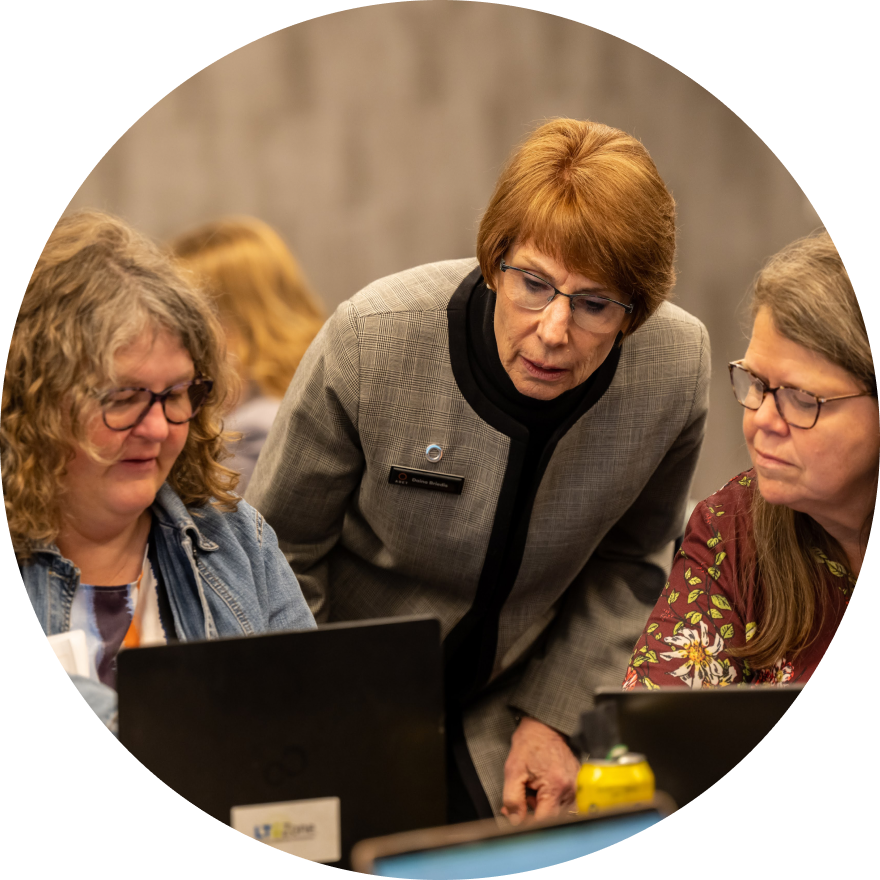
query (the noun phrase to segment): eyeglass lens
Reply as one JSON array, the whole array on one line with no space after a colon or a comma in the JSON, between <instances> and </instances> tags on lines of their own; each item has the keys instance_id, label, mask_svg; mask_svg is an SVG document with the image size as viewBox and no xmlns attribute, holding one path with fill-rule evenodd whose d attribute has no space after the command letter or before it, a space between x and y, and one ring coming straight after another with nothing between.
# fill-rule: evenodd
<instances>
[{"instance_id":1,"label":"eyeglass lens","mask_svg":"<svg viewBox=\"0 0 880 880\"><path fill-rule=\"evenodd\" d=\"M781 387L776 390L774 394L777 408L783 419L791 426L805 428L811 428L818 421L819 403L816 397L810 393L796 389ZM735 365L731 369L731 379L736 398L740 404L751 410L756 410L760 407L766 392L764 383L758 378L742 367Z\"/></svg>"},{"instance_id":2,"label":"eyeglass lens","mask_svg":"<svg viewBox=\"0 0 880 880\"><path fill-rule=\"evenodd\" d=\"M619 328L625 314L623 307L598 296L579 295L569 299L573 313L575 323L583 329L588 329L598 332L609 332ZM556 290L550 285L531 275L509 266L504 276L506 288L511 299L518 305L527 309L536 311L545 308L556 294Z\"/></svg>"},{"instance_id":3,"label":"eyeglass lens","mask_svg":"<svg viewBox=\"0 0 880 880\"><path fill-rule=\"evenodd\" d=\"M123 430L131 427L138 422L158 396L145 389L120 389L110 393L103 403L104 422L112 429ZM177 424L185 423L195 417L207 398L212 384L205 382L180 384L169 389L161 399L165 416L170 423Z\"/></svg>"}]
</instances>

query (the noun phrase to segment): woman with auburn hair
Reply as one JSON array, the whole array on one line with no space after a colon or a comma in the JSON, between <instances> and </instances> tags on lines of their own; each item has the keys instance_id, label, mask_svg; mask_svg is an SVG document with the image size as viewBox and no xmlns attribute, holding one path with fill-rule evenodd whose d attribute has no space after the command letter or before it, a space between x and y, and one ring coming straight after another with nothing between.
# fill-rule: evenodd
<instances>
[{"instance_id":1,"label":"woman with auburn hair","mask_svg":"<svg viewBox=\"0 0 880 880\"><path fill-rule=\"evenodd\" d=\"M880 433L876 378L865 325L849 277L830 237L825 232L793 243L771 259L756 279L752 304L754 327L744 359L729 364L734 395L743 408L743 428L753 467L696 507L668 582L633 653L624 686L655 688L681 684L695 688L743 683L780 684L807 681L821 659L842 618L864 558L877 492Z\"/></svg>"},{"instance_id":2,"label":"woman with auburn hair","mask_svg":"<svg viewBox=\"0 0 880 880\"><path fill-rule=\"evenodd\" d=\"M227 419L226 428L244 435L233 447L234 455L228 466L240 473L239 491L243 493L282 398L303 355L323 323L325 316L317 300L310 290L299 265L278 234L264 222L248 217L229 217L205 224L172 240L171 247L178 260L197 275L200 281L215 298L227 337L232 362L244 383L243 395Z\"/></svg>"},{"instance_id":3,"label":"woman with auburn hair","mask_svg":"<svg viewBox=\"0 0 880 880\"><path fill-rule=\"evenodd\" d=\"M115 660L120 647L314 627L314 621L273 533L257 511L234 495L237 476L220 462L226 457L221 415L236 381L227 364L220 326L209 301L191 288L159 250L120 221L99 212L83 211L61 220L47 242L31 278L16 321L5 372L0 423L0 457L6 513L23 580L37 616L53 644L76 640L86 648L89 668L72 676L90 703L111 727L115 711Z\"/></svg>"},{"instance_id":4,"label":"woman with auburn hair","mask_svg":"<svg viewBox=\"0 0 880 880\"><path fill-rule=\"evenodd\" d=\"M645 147L624 132L593 122L558 118L541 126L515 151L500 177L478 231L476 257L429 264L378 280L340 306L311 345L287 392L247 493L272 523L317 617L331 621L423 613L440 619L444 642L450 821L502 813L517 823L532 809L538 818L562 811L573 801L578 761L567 744L597 687L620 682L634 641L664 583L703 435L709 374L709 343L701 323L667 302L674 281L675 205ZM290 499L309 499L300 509Z\"/></svg>"}]
</instances>

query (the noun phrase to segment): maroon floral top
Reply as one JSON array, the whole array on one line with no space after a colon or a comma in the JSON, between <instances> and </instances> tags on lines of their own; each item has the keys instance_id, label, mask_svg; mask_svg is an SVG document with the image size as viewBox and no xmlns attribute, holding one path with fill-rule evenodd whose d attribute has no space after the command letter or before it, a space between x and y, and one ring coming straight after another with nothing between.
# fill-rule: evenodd
<instances>
[{"instance_id":1,"label":"maroon floral top","mask_svg":"<svg viewBox=\"0 0 880 880\"><path fill-rule=\"evenodd\" d=\"M795 658L782 658L772 668L752 669L747 660L728 656L728 648L741 646L754 637L760 627L754 570L748 571L748 557L752 539L751 501L756 477L752 469L731 480L725 487L698 505L690 518L682 547L673 564L670 577L633 652L623 685L624 689L688 686L693 688L727 686L733 684L776 684L805 682L817 666L838 627L855 582L846 567L826 557L820 550L814 549L815 563L823 569L831 598L817 638Z\"/></svg>"}]
</instances>

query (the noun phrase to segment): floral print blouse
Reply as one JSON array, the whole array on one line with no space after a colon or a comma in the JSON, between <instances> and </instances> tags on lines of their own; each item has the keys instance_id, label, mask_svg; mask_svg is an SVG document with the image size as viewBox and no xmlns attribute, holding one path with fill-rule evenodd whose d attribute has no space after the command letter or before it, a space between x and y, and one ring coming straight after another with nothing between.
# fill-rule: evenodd
<instances>
[{"instance_id":1,"label":"floral print blouse","mask_svg":"<svg viewBox=\"0 0 880 880\"><path fill-rule=\"evenodd\" d=\"M747 660L729 656L728 648L742 646L756 635L760 624L754 574L742 578L740 561L751 545L750 507L756 476L752 469L731 480L725 487L698 505L690 518L681 550L675 558L670 577L633 652L623 685L624 689L687 686L694 688L750 684L778 684L806 682L823 656L841 620L855 581L847 569L814 548L815 563L823 570L830 594L827 611L817 638L795 658L782 658L772 668L752 669Z\"/></svg>"}]
</instances>

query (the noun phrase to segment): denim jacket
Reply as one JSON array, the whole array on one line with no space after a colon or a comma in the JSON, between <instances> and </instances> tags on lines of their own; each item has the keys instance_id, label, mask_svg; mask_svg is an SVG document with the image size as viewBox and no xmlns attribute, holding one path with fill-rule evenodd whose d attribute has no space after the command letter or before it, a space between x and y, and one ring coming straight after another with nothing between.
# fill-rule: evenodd
<instances>
[{"instance_id":1,"label":"denim jacket","mask_svg":"<svg viewBox=\"0 0 880 880\"><path fill-rule=\"evenodd\" d=\"M315 627L315 623L290 566L279 549L275 533L258 511L242 500L234 512L222 512L209 505L188 509L167 483L162 486L152 506L159 564L163 572L177 637L181 641L200 640ZM31 603L47 636L69 630L72 600L80 581L80 571L53 545L43 545L19 568ZM115 725L115 693L100 683L72 676L84 697L112 730Z\"/></svg>"}]
</instances>

